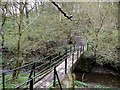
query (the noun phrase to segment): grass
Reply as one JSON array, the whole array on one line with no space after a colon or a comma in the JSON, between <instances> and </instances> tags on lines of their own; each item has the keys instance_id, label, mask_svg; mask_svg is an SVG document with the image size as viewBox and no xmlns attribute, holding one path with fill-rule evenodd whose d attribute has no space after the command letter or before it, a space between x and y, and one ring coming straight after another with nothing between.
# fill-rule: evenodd
<instances>
[{"instance_id":1,"label":"grass","mask_svg":"<svg viewBox=\"0 0 120 90\"><path fill-rule=\"evenodd\" d=\"M86 83L76 80L74 81L75 85L75 88L96 88L96 90L100 90L98 89L103 90L119 90L117 89L116 88L112 89L109 87L103 85L97 84L94 85L94 86L90 83ZM49 86L49 90L54 90L54 88L59 88L59 85L57 80L56 83L56 87L53 87L53 82L51 82L51 84ZM70 87L66 87L72 89L72 86L68 86ZM65 86L64 88L66 88ZM62 85L62 87L63 87L63 86Z\"/></svg>"},{"instance_id":2,"label":"grass","mask_svg":"<svg viewBox=\"0 0 120 90\"><path fill-rule=\"evenodd\" d=\"M88 87L88 83L87 85L86 83L75 80L74 82L76 87Z\"/></svg>"},{"instance_id":3,"label":"grass","mask_svg":"<svg viewBox=\"0 0 120 90\"><path fill-rule=\"evenodd\" d=\"M59 88L59 85L57 80L56 82L56 87L53 87L53 80L48 87L48 90L54 90L54 88Z\"/></svg>"},{"instance_id":4,"label":"grass","mask_svg":"<svg viewBox=\"0 0 120 90\"><path fill-rule=\"evenodd\" d=\"M11 80L9 79L13 79L12 78L12 74L9 74L5 75L5 81L8 81L9 82L7 82L5 83L5 88L13 88L18 85L22 83L23 83L28 80L28 75L30 74L22 73L21 73L16 81L14 82ZM0 90L2 87L2 80L0 80ZM9 81L7 80L9 80L11 81ZM2 78L1 77L1 79L2 79Z\"/></svg>"}]
</instances>

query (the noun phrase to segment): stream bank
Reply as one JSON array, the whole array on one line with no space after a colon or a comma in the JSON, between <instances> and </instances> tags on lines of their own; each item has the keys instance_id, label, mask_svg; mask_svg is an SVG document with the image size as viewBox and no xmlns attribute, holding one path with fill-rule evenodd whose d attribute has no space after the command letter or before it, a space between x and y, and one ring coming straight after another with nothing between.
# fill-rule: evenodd
<instances>
[{"instance_id":1,"label":"stream bank","mask_svg":"<svg viewBox=\"0 0 120 90\"><path fill-rule=\"evenodd\" d=\"M120 76L114 73L114 72L107 69L103 67L99 66L99 67L96 66L92 68L91 72L87 73L82 72L78 72L74 71L75 77L76 75L76 80L91 84L93 85L93 86L98 84L103 85L109 87L113 87L111 88L115 87L120 88Z\"/></svg>"},{"instance_id":2,"label":"stream bank","mask_svg":"<svg viewBox=\"0 0 120 90\"><path fill-rule=\"evenodd\" d=\"M106 87L110 87L114 88L115 87L120 88L120 75L118 67L116 70L114 67L113 68L111 64L109 65L106 64L106 63L103 65L101 65L97 63L96 62L93 56L93 54L89 53L85 53L82 55L81 56L76 63L75 69L74 69L73 73L74 73L76 77L75 78L76 80L91 84L94 86L95 85L102 85Z\"/></svg>"}]
</instances>

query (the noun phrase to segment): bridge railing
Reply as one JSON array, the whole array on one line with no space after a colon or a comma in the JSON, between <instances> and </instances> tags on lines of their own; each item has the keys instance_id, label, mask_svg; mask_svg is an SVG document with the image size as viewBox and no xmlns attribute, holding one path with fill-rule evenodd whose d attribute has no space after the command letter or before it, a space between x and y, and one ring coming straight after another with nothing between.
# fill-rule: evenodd
<instances>
[{"instance_id":1,"label":"bridge railing","mask_svg":"<svg viewBox=\"0 0 120 90\"><path fill-rule=\"evenodd\" d=\"M75 52L74 54L75 50L77 54L77 61L79 57L80 56L82 51L84 51L84 47L80 47L82 48L78 47L76 48L74 45L73 50L72 49L70 46L70 51L69 55L68 55L67 50L66 48L65 52L66 51L65 55L66 53L65 62L65 74L67 74L67 59L68 57L66 56L70 56L72 55L72 72L73 70L73 66L74 60L74 56ZM53 79L53 87L56 87L56 78L58 80L58 84L60 88L60 90L62 90L62 86L60 80L56 67L57 66L54 66L54 70Z\"/></svg>"},{"instance_id":2,"label":"bridge railing","mask_svg":"<svg viewBox=\"0 0 120 90\"><path fill-rule=\"evenodd\" d=\"M74 44L74 46L70 46L69 49L65 49L65 52L61 54L60 51L58 55L53 58L51 58L53 54L37 61L33 62L30 63L14 69L12 70L10 70L6 72L3 71L2 74L2 89L5 90L6 86L6 83L12 80L14 78L7 80L6 81L5 76L9 73L16 71L14 70L18 70L25 69L27 67L31 67L31 70L25 71L27 72L24 72L29 74L28 78L29 79L24 82L16 86L14 86L14 90L15 88L16 90L20 88L30 88L28 89L33 90L33 84L40 80L41 79L46 75L52 71L50 70L52 70L55 68L53 67L58 65L65 60L65 73L67 73L67 58L70 57L71 54L74 55L74 52L77 51L77 59L80 52L81 52L82 48L78 47L77 48ZM46 59L50 58L49 59L49 60ZM42 62L45 61L44 63ZM39 64L41 65L36 65ZM72 57L74 57L73 55ZM41 63L43 64L40 64ZM36 73L37 72L39 73Z\"/></svg>"}]
</instances>

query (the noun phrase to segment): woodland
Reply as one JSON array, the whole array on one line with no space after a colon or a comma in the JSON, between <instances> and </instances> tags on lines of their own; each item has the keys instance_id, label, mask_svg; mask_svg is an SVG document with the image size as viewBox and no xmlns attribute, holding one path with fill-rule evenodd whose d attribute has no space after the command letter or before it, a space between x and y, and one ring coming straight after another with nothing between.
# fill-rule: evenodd
<instances>
[{"instance_id":1,"label":"woodland","mask_svg":"<svg viewBox=\"0 0 120 90\"><path fill-rule=\"evenodd\" d=\"M113 82L117 82L116 83L115 87L120 87L120 61L119 57L120 47L118 39L118 32L119 26L118 28L119 7L119 3L115 2L55 2L51 0L48 2L43 2L39 0L31 1L26 0L23 2L19 2L15 0L15 2L4 2L0 1L0 42L1 46L0 47L0 68L1 66L0 73L0 88L2 88L2 71L6 72L13 69L17 68L35 61L37 61L48 56L52 54L59 55L59 52L64 54L64 49L76 44L80 40L75 41L75 36L79 36L83 38L79 45L86 45L87 49L84 53L83 57L80 58L84 59L86 57L92 58L96 65L109 69L109 73L112 73L116 76L112 76ZM11 73L7 73L5 80L9 80L11 77L11 81L6 83L6 88L13 88L17 83L17 85L28 79L28 73L22 73L32 67L28 67L21 70L15 70ZM110 87L98 84L96 85L78 80L79 81L75 80L76 87L94 87L98 88L105 87ZM79 67L81 64L76 67L75 72L80 73L81 74L74 74L78 77L82 77L86 74L80 72L90 72L86 69L86 61L83 61L83 66ZM114 78L115 77L119 78L119 81L115 81ZM71 77L68 73L68 77L72 78ZM72 87L72 85L69 86ZM105 78L101 79L102 80Z\"/></svg>"}]
</instances>

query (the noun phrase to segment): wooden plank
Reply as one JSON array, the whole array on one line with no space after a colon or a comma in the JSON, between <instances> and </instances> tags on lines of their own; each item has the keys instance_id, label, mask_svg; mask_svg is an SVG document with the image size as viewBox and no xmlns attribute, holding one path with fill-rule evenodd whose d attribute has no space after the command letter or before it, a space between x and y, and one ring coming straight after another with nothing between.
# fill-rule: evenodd
<instances>
[{"instance_id":1,"label":"wooden plank","mask_svg":"<svg viewBox=\"0 0 120 90\"><path fill-rule=\"evenodd\" d=\"M48 88L51 83L52 83L54 74L54 71L53 70L41 80L35 84L34 83L34 88ZM65 59L61 64L56 67L57 72L60 79L61 81L64 77L65 75ZM71 56L67 58L67 73L71 71L72 63L72 55L69 55ZM77 50L74 54L74 61L73 63L74 65L77 60ZM84 50L85 52L86 48L86 46ZM80 57L80 52L79 55L78 57ZM82 51L81 54L83 53Z\"/></svg>"}]
</instances>

